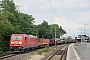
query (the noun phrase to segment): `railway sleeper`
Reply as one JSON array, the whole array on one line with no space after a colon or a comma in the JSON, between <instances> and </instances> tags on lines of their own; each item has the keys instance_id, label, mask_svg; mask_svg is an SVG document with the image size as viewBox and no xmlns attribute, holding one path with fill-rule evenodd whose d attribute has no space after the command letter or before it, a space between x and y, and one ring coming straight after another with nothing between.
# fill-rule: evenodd
<instances>
[{"instance_id":1,"label":"railway sleeper","mask_svg":"<svg viewBox=\"0 0 90 60\"><path fill-rule=\"evenodd\" d=\"M62 55L62 53L66 50L60 50L55 54L58 55Z\"/></svg>"}]
</instances>

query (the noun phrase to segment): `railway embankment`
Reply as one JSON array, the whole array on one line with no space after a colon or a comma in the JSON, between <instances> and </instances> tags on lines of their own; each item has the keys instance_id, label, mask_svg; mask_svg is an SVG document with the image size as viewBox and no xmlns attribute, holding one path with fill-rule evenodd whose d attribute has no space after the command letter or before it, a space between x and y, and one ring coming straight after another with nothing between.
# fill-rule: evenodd
<instances>
[{"instance_id":1,"label":"railway embankment","mask_svg":"<svg viewBox=\"0 0 90 60\"><path fill-rule=\"evenodd\" d=\"M45 60L54 53L61 47L66 44L62 44L62 45L53 46L48 48L49 47L43 48L45 49L41 49L35 52L35 51L30 53L28 56L28 60Z\"/></svg>"}]
</instances>

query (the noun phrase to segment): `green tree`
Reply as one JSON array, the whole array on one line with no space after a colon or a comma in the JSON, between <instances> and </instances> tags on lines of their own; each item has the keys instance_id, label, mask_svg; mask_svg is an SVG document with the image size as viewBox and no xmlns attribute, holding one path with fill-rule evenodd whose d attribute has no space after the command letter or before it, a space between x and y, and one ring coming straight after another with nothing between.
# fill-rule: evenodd
<instances>
[{"instance_id":1,"label":"green tree","mask_svg":"<svg viewBox=\"0 0 90 60\"><path fill-rule=\"evenodd\" d=\"M34 25L33 25L35 17L34 19L32 16L33 15L29 15L22 13L18 13L17 16L17 25L19 25L20 32L27 33L28 34L32 34L32 32L34 29Z\"/></svg>"},{"instance_id":2,"label":"green tree","mask_svg":"<svg viewBox=\"0 0 90 60\"><path fill-rule=\"evenodd\" d=\"M38 30L39 38L50 38L50 33L49 28L50 30L48 23L49 22L43 21L44 22L38 25Z\"/></svg>"},{"instance_id":3,"label":"green tree","mask_svg":"<svg viewBox=\"0 0 90 60\"><path fill-rule=\"evenodd\" d=\"M16 9L15 5L12 0L2 0L2 4L0 4L1 8L3 8L3 10L10 11L12 13L17 12L15 11Z\"/></svg>"},{"instance_id":4,"label":"green tree","mask_svg":"<svg viewBox=\"0 0 90 60\"><path fill-rule=\"evenodd\" d=\"M55 38L55 28L56 30L56 37L59 38L60 36L60 32L62 35L66 34L66 31L62 29L59 28L58 24L54 24L48 25L48 22L44 21L42 21L44 22L38 25L38 30L39 38Z\"/></svg>"},{"instance_id":5,"label":"green tree","mask_svg":"<svg viewBox=\"0 0 90 60\"><path fill-rule=\"evenodd\" d=\"M50 24L52 25L48 25L50 26L50 30L52 34L52 38L55 38L55 28L56 30L56 36L58 39L60 35L59 34L59 28L58 24Z\"/></svg>"},{"instance_id":6,"label":"green tree","mask_svg":"<svg viewBox=\"0 0 90 60\"><path fill-rule=\"evenodd\" d=\"M60 35L62 38L62 35L66 34L66 31L63 29L62 29L61 25L59 29L60 29Z\"/></svg>"},{"instance_id":7,"label":"green tree","mask_svg":"<svg viewBox=\"0 0 90 60\"><path fill-rule=\"evenodd\" d=\"M0 13L0 45L1 43L0 48L2 48L2 50L8 50L5 48L9 48L7 47L9 44L9 40L10 34L14 32L15 29L8 19L7 16L6 16L2 13Z\"/></svg>"},{"instance_id":8,"label":"green tree","mask_svg":"<svg viewBox=\"0 0 90 60\"><path fill-rule=\"evenodd\" d=\"M61 25L59 28L58 24L51 24L50 27L50 29L52 33L53 39L55 36L55 28L56 30L56 37L59 38L61 38L59 37L63 35L67 33L66 32L64 29L62 29Z\"/></svg>"},{"instance_id":9,"label":"green tree","mask_svg":"<svg viewBox=\"0 0 90 60\"><path fill-rule=\"evenodd\" d=\"M68 40L72 40L74 39L70 36L69 36L65 39Z\"/></svg>"}]
</instances>

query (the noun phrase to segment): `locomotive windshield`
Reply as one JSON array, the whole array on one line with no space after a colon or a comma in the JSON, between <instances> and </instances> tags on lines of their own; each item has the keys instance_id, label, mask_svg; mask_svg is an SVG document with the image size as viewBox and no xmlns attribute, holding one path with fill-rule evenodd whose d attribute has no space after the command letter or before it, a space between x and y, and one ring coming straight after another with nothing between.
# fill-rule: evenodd
<instances>
[{"instance_id":1,"label":"locomotive windshield","mask_svg":"<svg viewBox=\"0 0 90 60\"><path fill-rule=\"evenodd\" d=\"M11 39L14 40L22 40L22 36L12 36Z\"/></svg>"}]
</instances>

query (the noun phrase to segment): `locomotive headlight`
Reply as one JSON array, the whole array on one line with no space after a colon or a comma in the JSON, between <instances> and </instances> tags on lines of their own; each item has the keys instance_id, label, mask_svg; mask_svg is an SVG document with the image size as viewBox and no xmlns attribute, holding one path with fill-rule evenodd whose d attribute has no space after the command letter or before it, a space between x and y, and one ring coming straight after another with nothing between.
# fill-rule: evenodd
<instances>
[{"instance_id":1,"label":"locomotive headlight","mask_svg":"<svg viewBox=\"0 0 90 60\"><path fill-rule=\"evenodd\" d=\"M14 44L14 42L11 42L11 44Z\"/></svg>"},{"instance_id":2,"label":"locomotive headlight","mask_svg":"<svg viewBox=\"0 0 90 60\"><path fill-rule=\"evenodd\" d=\"M22 42L19 42L19 44L22 44Z\"/></svg>"}]
</instances>

